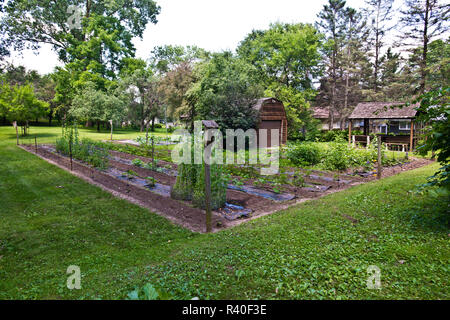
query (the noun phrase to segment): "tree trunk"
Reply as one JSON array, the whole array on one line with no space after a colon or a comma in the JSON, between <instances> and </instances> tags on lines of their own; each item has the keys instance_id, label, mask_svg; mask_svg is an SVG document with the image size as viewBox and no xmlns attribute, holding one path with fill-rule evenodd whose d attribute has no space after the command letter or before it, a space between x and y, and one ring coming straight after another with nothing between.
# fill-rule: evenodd
<instances>
[{"instance_id":1,"label":"tree trunk","mask_svg":"<svg viewBox=\"0 0 450 320\"><path fill-rule=\"evenodd\" d=\"M429 43L428 32L429 17L430 11L430 0L426 0L426 4L424 22L423 43L423 50L421 68L421 73L420 92L422 95L425 91L426 85L427 67L427 63L428 41Z\"/></svg>"},{"instance_id":2,"label":"tree trunk","mask_svg":"<svg viewBox=\"0 0 450 320\"><path fill-rule=\"evenodd\" d=\"M154 132L155 130L154 131L155 127L154 129L155 119L155 117L153 117L152 120L152 124L151 131Z\"/></svg>"},{"instance_id":3,"label":"tree trunk","mask_svg":"<svg viewBox=\"0 0 450 320\"><path fill-rule=\"evenodd\" d=\"M97 120L97 132L100 132L100 120Z\"/></svg>"}]
</instances>

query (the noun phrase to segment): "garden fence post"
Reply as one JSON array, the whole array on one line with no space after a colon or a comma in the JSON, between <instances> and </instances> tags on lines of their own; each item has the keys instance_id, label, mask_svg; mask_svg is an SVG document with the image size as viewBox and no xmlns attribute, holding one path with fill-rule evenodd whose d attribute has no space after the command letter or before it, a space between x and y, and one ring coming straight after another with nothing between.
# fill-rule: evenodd
<instances>
[{"instance_id":1,"label":"garden fence post","mask_svg":"<svg viewBox=\"0 0 450 320\"><path fill-rule=\"evenodd\" d=\"M72 150L72 139L70 139L69 142L69 148L70 164L70 170L73 171L73 165Z\"/></svg>"},{"instance_id":2,"label":"garden fence post","mask_svg":"<svg viewBox=\"0 0 450 320\"><path fill-rule=\"evenodd\" d=\"M207 153L205 153L205 185L205 198L206 220L206 232L208 233L212 231L211 216L211 184L210 167L209 163L210 159L210 155L207 155ZM205 150L207 146L208 148L209 143L208 141L205 147Z\"/></svg>"},{"instance_id":3,"label":"garden fence post","mask_svg":"<svg viewBox=\"0 0 450 320\"><path fill-rule=\"evenodd\" d=\"M155 170L155 166L154 155L154 137L153 134L151 138L152 142L152 166L153 170Z\"/></svg>"},{"instance_id":4,"label":"garden fence post","mask_svg":"<svg viewBox=\"0 0 450 320\"><path fill-rule=\"evenodd\" d=\"M381 179L382 167L381 147L382 141L381 136L379 136L377 137L378 147L378 151L377 168L377 179Z\"/></svg>"}]
</instances>

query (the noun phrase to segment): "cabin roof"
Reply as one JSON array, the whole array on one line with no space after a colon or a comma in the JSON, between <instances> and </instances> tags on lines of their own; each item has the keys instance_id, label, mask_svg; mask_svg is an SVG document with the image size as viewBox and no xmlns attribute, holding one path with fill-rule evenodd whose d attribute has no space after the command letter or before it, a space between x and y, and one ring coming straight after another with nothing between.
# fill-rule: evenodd
<instances>
[{"instance_id":1,"label":"cabin roof","mask_svg":"<svg viewBox=\"0 0 450 320\"><path fill-rule=\"evenodd\" d=\"M320 119L328 119L329 117L329 107L316 107L314 108L313 109L313 118Z\"/></svg>"},{"instance_id":2,"label":"cabin roof","mask_svg":"<svg viewBox=\"0 0 450 320\"><path fill-rule=\"evenodd\" d=\"M411 105L400 108L394 108L392 107L402 105L405 103L399 102L370 102L366 103L359 103L354 110L348 119L411 119L416 117L418 104Z\"/></svg>"}]
</instances>

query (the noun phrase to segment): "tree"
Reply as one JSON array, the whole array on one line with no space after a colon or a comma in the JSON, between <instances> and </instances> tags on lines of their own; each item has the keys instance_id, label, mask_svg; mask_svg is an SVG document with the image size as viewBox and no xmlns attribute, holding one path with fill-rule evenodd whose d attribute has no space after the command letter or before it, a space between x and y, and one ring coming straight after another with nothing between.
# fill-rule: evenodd
<instances>
[{"instance_id":1,"label":"tree","mask_svg":"<svg viewBox=\"0 0 450 320\"><path fill-rule=\"evenodd\" d=\"M427 67L429 47L431 41L448 30L448 24L450 4L443 4L438 0L404 0L406 9L401 11L402 15L400 20L402 28L402 35L400 39L403 45L416 47L421 46L420 67L420 80L419 93L424 93L427 88L426 83L429 71Z\"/></svg>"},{"instance_id":2,"label":"tree","mask_svg":"<svg viewBox=\"0 0 450 320\"><path fill-rule=\"evenodd\" d=\"M194 109L195 113L192 117L191 128L192 130L194 117L200 119L214 119L219 125L222 130L229 129L241 129L245 130L255 127L257 118L255 112L252 107L257 99L261 97L264 89L258 84L258 74L256 68L245 61L236 57L230 52L212 54L211 60L198 65L194 72L197 80L187 93L187 99L190 106Z\"/></svg>"},{"instance_id":3,"label":"tree","mask_svg":"<svg viewBox=\"0 0 450 320\"><path fill-rule=\"evenodd\" d=\"M77 47L82 43L92 38L92 27L101 25L106 32L101 35L93 35L97 37L110 36L114 33L119 37L117 43L120 41L127 46L132 47L130 42L133 37L142 37L147 24L157 22L156 16L160 13L160 7L152 0L60 0L56 1L48 0L31 1L27 0L11 0L1 5L3 14L0 20L0 33L6 36L0 38L0 47L12 48L18 51L28 48L38 50L42 44L50 44L59 55L60 59L66 63L72 61L75 53L72 49ZM83 26L81 30L72 27L67 21L77 19L78 12ZM109 62L114 64L113 55L106 55L105 58L110 58ZM80 11L74 12L74 5Z\"/></svg>"},{"instance_id":4,"label":"tree","mask_svg":"<svg viewBox=\"0 0 450 320\"><path fill-rule=\"evenodd\" d=\"M100 131L100 126L101 122L110 121L108 120L118 121L122 120L125 114L124 102L114 94L114 90L110 89L106 92L97 89L94 83L88 82L85 87L74 96L72 108L70 109L69 114L78 120L82 121L91 120L95 121L97 124L97 130Z\"/></svg>"},{"instance_id":5,"label":"tree","mask_svg":"<svg viewBox=\"0 0 450 320\"><path fill-rule=\"evenodd\" d=\"M141 132L144 130L144 127L148 128L150 121L152 122L152 132L154 129L154 119L159 115L163 102L163 98L160 86L160 80L159 76L153 74L152 70L147 66L146 62L141 59L127 59L128 66L124 68L121 74L122 78L119 82L119 88L124 94L128 102L128 114L130 118L135 120L139 123Z\"/></svg>"},{"instance_id":6,"label":"tree","mask_svg":"<svg viewBox=\"0 0 450 320\"><path fill-rule=\"evenodd\" d=\"M106 92L116 78L123 64L122 60L134 56L135 50L132 41L133 37L141 37L148 23L157 23L156 17L159 13L160 9L153 0L63 0L59 1L47 0L36 1L20 0L10 0L3 7L3 14L0 20L0 30L5 36L0 39L2 45L21 51L27 47L37 51L43 43L51 45L65 66L58 69L54 78L56 85L56 96L55 101L60 104L59 112L65 117L72 103L74 93L84 89L87 83L95 83L95 90L102 90ZM75 27L72 23L80 17L80 25Z\"/></svg>"},{"instance_id":7,"label":"tree","mask_svg":"<svg viewBox=\"0 0 450 320\"><path fill-rule=\"evenodd\" d=\"M381 51L384 44L384 39L387 34L394 27L389 25L389 22L392 18L392 7L394 0L366 0L366 3L369 7L367 11L368 15L371 19L370 30L369 45L374 49L373 78L373 91L378 92L379 88L378 84L379 78Z\"/></svg>"},{"instance_id":8,"label":"tree","mask_svg":"<svg viewBox=\"0 0 450 320\"><path fill-rule=\"evenodd\" d=\"M415 90L415 72L408 63L408 61L402 58L400 53L394 53L392 49L388 48L385 54L380 58L379 65L378 88L378 92L371 90L365 95L369 96L372 101L405 101L410 100Z\"/></svg>"},{"instance_id":9,"label":"tree","mask_svg":"<svg viewBox=\"0 0 450 320\"><path fill-rule=\"evenodd\" d=\"M163 97L165 116L178 117L190 113L186 98L186 93L191 86L194 80L193 73L193 69L195 64L208 59L209 53L203 49L193 46L175 46L168 45L164 46L155 47L151 53L150 62L151 67L154 72L159 75L161 80L160 85L161 93Z\"/></svg>"},{"instance_id":10,"label":"tree","mask_svg":"<svg viewBox=\"0 0 450 320\"><path fill-rule=\"evenodd\" d=\"M0 100L0 112L3 112L10 121L17 121L18 124L22 126L24 135L27 135L28 125L29 121L44 115L48 110L48 103L47 103L36 98L33 87L29 84L23 86L15 85L10 88L8 84L5 80L1 88L2 90Z\"/></svg>"},{"instance_id":11,"label":"tree","mask_svg":"<svg viewBox=\"0 0 450 320\"><path fill-rule=\"evenodd\" d=\"M311 113L307 101L313 98L315 94L312 84L313 80L318 77L321 71L319 67L321 57L319 51L321 44L321 36L314 27L308 24L282 24L278 23L270 26L268 30L256 30L251 33L241 42L237 51L240 57L258 68L260 82L264 84L266 89L265 94L280 99L286 107L288 119L289 137L298 138L300 130L305 134L305 126L312 121Z\"/></svg>"},{"instance_id":12,"label":"tree","mask_svg":"<svg viewBox=\"0 0 450 320\"><path fill-rule=\"evenodd\" d=\"M55 96L55 83L51 75L46 75L39 78L35 83L35 90L37 98L48 103L49 107L48 114L49 126L51 126L54 115L56 108L56 104L54 100Z\"/></svg>"},{"instance_id":13,"label":"tree","mask_svg":"<svg viewBox=\"0 0 450 320\"><path fill-rule=\"evenodd\" d=\"M185 114L189 114L189 107L186 100L186 94L193 84L194 80L193 65L187 61L181 63L173 69L168 71L161 80L161 90L164 97L164 104L166 105L168 114L172 117L178 117Z\"/></svg>"},{"instance_id":14,"label":"tree","mask_svg":"<svg viewBox=\"0 0 450 320\"><path fill-rule=\"evenodd\" d=\"M351 107L356 105L359 101L362 95L361 91L363 88L365 71L369 69L368 67L369 63L364 45L366 43L368 34L365 22L362 15L353 8L346 8L345 15L346 24L344 46L342 61L344 78L343 91L343 102L342 106L339 110L342 129L346 117L350 115L352 109Z\"/></svg>"},{"instance_id":15,"label":"tree","mask_svg":"<svg viewBox=\"0 0 450 320\"><path fill-rule=\"evenodd\" d=\"M312 88L312 80L318 75L320 71L318 67L320 58L319 50L320 44L320 35L314 27L308 24L284 24L279 23L271 25L269 29L264 31L254 31L247 36L240 44L237 51L240 56L261 70L261 77L267 86L276 83L299 90L306 90Z\"/></svg>"},{"instance_id":16,"label":"tree","mask_svg":"<svg viewBox=\"0 0 450 320\"><path fill-rule=\"evenodd\" d=\"M329 128L333 128L336 115L340 115L341 127L344 125L346 118L351 112L353 107L364 98L363 92L369 89L369 79L372 73L367 53L367 43L368 31L365 20L360 12L350 7L345 7L345 1L338 1L330 0L329 5L325 5L322 11L319 15L320 20L318 24L326 36L326 42L323 51L323 62L325 70L324 76L320 80L320 84L319 93L316 99L316 104L320 106L325 106L329 108Z\"/></svg>"},{"instance_id":17,"label":"tree","mask_svg":"<svg viewBox=\"0 0 450 320\"><path fill-rule=\"evenodd\" d=\"M434 176L430 177L428 183L423 187L435 187L443 189L447 197L450 190L450 141L449 137L450 127L450 87L444 87L439 89L433 90L426 93L417 99L420 103L418 111L419 116L417 120L430 124L427 128L426 133L426 137L418 148L419 153L425 155L431 151L437 153L437 159L442 166Z\"/></svg>"},{"instance_id":18,"label":"tree","mask_svg":"<svg viewBox=\"0 0 450 320\"><path fill-rule=\"evenodd\" d=\"M203 49L199 48L196 46L185 46L187 47L179 46L166 45L164 46L159 46L154 48L151 54L150 58L152 69L161 74L165 74L166 73L177 68L181 64L186 63L190 64L196 61L204 59L208 56L209 53Z\"/></svg>"},{"instance_id":19,"label":"tree","mask_svg":"<svg viewBox=\"0 0 450 320\"><path fill-rule=\"evenodd\" d=\"M450 86L450 38L444 41L440 39L430 42L428 49L427 60L427 86L432 90L436 90L441 88Z\"/></svg>"},{"instance_id":20,"label":"tree","mask_svg":"<svg viewBox=\"0 0 450 320\"><path fill-rule=\"evenodd\" d=\"M344 42L345 12L344 8L346 3L344 0L329 0L328 4L323 6L322 10L318 15L319 20L316 24L318 30L325 34L327 42L323 49L323 58L327 76L327 80L325 84L329 92L329 127L332 128L334 121L334 114L337 107L337 93L338 71L339 65L338 56L342 48Z\"/></svg>"}]
</instances>

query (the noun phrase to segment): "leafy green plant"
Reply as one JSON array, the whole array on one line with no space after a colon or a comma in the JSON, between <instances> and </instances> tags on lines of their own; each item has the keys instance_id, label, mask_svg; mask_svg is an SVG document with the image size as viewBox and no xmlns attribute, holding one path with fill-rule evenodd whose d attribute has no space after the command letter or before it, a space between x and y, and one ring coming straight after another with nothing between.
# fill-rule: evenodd
<instances>
[{"instance_id":1,"label":"leafy green plant","mask_svg":"<svg viewBox=\"0 0 450 320\"><path fill-rule=\"evenodd\" d=\"M145 178L148 183L148 186L153 187L154 187L157 181L154 177L147 177Z\"/></svg>"},{"instance_id":2,"label":"leafy green plant","mask_svg":"<svg viewBox=\"0 0 450 320\"><path fill-rule=\"evenodd\" d=\"M144 163L141 159L137 158L133 160L132 159L132 164L135 166L140 167L144 167Z\"/></svg>"},{"instance_id":3,"label":"leafy green plant","mask_svg":"<svg viewBox=\"0 0 450 320\"><path fill-rule=\"evenodd\" d=\"M141 288L137 288L133 291L129 292L127 296L128 300L173 300L172 296L168 293L158 288L156 288L151 284L147 283Z\"/></svg>"},{"instance_id":4,"label":"leafy green plant","mask_svg":"<svg viewBox=\"0 0 450 320\"><path fill-rule=\"evenodd\" d=\"M293 164L298 165L313 165L317 164L321 161L322 155L320 150L316 143L303 142L298 144L290 145L287 150L287 157Z\"/></svg>"},{"instance_id":5,"label":"leafy green plant","mask_svg":"<svg viewBox=\"0 0 450 320\"><path fill-rule=\"evenodd\" d=\"M273 189L272 187L273 192L277 193L277 194L281 193L282 189L282 187L281 183L277 182L273 183Z\"/></svg>"},{"instance_id":6,"label":"leafy green plant","mask_svg":"<svg viewBox=\"0 0 450 320\"><path fill-rule=\"evenodd\" d=\"M243 182L236 178L235 177L232 181L232 184L239 187L239 186L243 186L244 184Z\"/></svg>"},{"instance_id":7,"label":"leafy green plant","mask_svg":"<svg viewBox=\"0 0 450 320\"><path fill-rule=\"evenodd\" d=\"M138 172L137 174L136 172L132 170L128 170L126 173L126 177L127 175L128 179L132 179L138 176Z\"/></svg>"},{"instance_id":8,"label":"leafy green plant","mask_svg":"<svg viewBox=\"0 0 450 320\"><path fill-rule=\"evenodd\" d=\"M353 150L348 144L339 142L333 142L329 144L329 148L326 150L324 158L322 162L324 169L329 170L344 170L350 167L352 162L352 156Z\"/></svg>"},{"instance_id":9,"label":"leafy green plant","mask_svg":"<svg viewBox=\"0 0 450 320\"><path fill-rule=\"evenodd\" d=\"M297 172L294 176L292 180L292 184L297 187L301 187L305 186L305 180L303 175L302 174Z\"/></svg>"}]
</instances>

